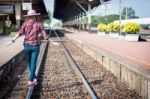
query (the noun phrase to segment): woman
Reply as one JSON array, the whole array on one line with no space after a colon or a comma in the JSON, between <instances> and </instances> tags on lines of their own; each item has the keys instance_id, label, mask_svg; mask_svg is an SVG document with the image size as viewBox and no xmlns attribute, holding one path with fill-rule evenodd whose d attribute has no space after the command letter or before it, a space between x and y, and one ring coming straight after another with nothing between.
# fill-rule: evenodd
<instances>
[{"instance_id":1,"label":"woman","mask_svg":"<svg viewBox=\"0 0 150 99\"><path fill-rule=\"evenodd\" d=\"M34 10L29 10L26 16L25 14L25 18L26 17L25 21L21 27L18 33L18 34L13 38L12 43L14 43L16 39L20 36L24 34L25 35L24 42L24 51L27 58L28 63L30 72L30 75L28 84L29 86L36 85L37 83L36 74L35 76L36 66L37 58L39 53L40 47L39 36L41 36L46 40L48 41L48 36L44 30L40 22L37 21L36 16L40 15L40 13L36 13L36 11Z\"/></svg>"}]
</instances>

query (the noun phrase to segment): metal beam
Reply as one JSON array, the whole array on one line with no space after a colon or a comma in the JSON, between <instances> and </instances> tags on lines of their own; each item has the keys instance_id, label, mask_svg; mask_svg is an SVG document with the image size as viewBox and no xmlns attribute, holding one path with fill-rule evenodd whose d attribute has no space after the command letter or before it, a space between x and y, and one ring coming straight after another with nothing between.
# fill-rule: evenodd
<instances>
[{"instance_id":1,"label":"metal beam","mask_svg":"<svg viewBox=\"0 0 150 99\"><path fill-rule=\"evenodd\" d=\"M81 4L90 4L99 3L99 1L95 0L91 1L85 0L87 1L83 0L70 0L73 2L79 2Z\"/></svg>"},{"instance_id":2,"label":"metal beam","mask_svg":"<svg viewBox=\"0 0 150 99\"><path fill-rule=\"evenodd\" d=\"M70 17L76 16L78 13L77 9L75 7L76 6L79 10L80 11L88 14L88 4L91 4L91 8L92 8L99 5L100 1L101 0L93 0L92 2L87 0L55 0L54 17L55 18L67 21L68 19L69 21ZM71 3L71 5L67 5L67 3ZM74 7L76 9L76 11L73 11ZM75 6L72 6L73 5Z\"/></svg>"},{"instance_id":3,"label":"metal beam","mask_svg":"<svg viewBox=\"0 0 150 99\"><path fill-rule=\"evenodd\" d=\"M86 13L87 13L87 9L86 11L85 8L79 3L75 1L78 6Z\"/></svg>"}]
</instances>

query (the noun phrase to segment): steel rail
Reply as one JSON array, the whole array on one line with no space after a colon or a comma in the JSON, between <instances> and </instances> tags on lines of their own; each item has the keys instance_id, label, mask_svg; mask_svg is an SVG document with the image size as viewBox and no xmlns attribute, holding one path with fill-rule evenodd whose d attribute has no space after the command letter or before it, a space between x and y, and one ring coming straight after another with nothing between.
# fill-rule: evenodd
<instances>
[{"instance_id":1,"label":"steel rail","mask_svg":"<svg viewBox=\"0 0 150 99\"><path fill-rule=\"evenodd\" d=\"M37 66L35 74L38 75L38 74L42 61L46 48L48 44L48 42L45 42L41 44L40 49L43 49L41 50L40 51L40 52L38 56L38 60L37 58L38 62L37 60ZM33 93L34 85L33 87L29 87L26 97L26 99L31 99L32 93ZM51 32L51 28L50 31L49 36L50 38Z\"/></svg>"},{"instance_id":2,"label":"steel rail","mask_svg":"<svg viewBox=\"0 0 150 99\"><path fill-rule=\"evenodd\" d=\"M78 65L77 65L72 57L62 42L59 37L55 30L54 31L55 34L59 40L60 43L64 50L64 52L68 60L71 64L73 67L73 69L77 71L79 76L86 88L88 92L92 98L93 99L98 99L94 92L91 88L90 86L84 77L79 68Z\"/></svg>"}]
</instances>

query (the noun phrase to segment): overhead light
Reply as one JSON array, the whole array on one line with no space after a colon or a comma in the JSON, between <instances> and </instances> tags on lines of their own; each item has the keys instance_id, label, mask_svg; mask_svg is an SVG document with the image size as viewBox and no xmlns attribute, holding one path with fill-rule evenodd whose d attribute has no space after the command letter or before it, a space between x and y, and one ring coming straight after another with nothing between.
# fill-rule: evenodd
<instances>
[{"instance_id":1,"label":"overhead light","mask_svg":"<svg viewBox=\"0 0 150 99\"><path fill-rule=\"evenodd\" d=\"M92 2L94 0L89 0L87 1Z\"/></svg>"}]
</instances>

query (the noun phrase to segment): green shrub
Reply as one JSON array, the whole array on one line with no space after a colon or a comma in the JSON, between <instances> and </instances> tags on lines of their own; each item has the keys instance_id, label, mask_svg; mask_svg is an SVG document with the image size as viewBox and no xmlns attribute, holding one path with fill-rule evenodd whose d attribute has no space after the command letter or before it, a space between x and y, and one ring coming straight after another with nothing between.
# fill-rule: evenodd
<instances>
[{"instance_id":1,"label":"green shrub","mask_svg":"<svg viewBox=\"0 0 150 99\"><path fill-rule=\"evenodd\" d=\"M120 29L120 24L118 23L114 23L113 26L113 32L118 32Z\"/></svg>"},{"instance_id":2,"label":"green shrub","mask_svg":"<svg viewBox=\"0 0 150 99\"><path fill-rule=\"evenodd\" d=\"M109 32L109 25L106 25L106 31L104 32Z\"/></svg>"},{"instance_id":3,"label":"green shrub","mask_svg":"<svg viewBox=\"0 0 150 99\"><path fill-rule=\"evenodd\" d=\"M17 25L12 25L10 31L11 32L17 32L18 30L16 26Z\"/></svg>"},{"instance_id":4,"label":"green shrub","mask_svg":"<svg viewBox=\"0 0 150 99\"><path fill-rule=\"evenodd\" d=\"M118 23L112 23L108 24L108 30L111 32L118 32L120 29L120 24Z\"/></svg>"},{"instance_id":5,"label":"green shrub","mask_svg":"<svg viewBox=\"0 0 150 99\"><path fill-rule=\"evenodd\" d=\"M123 32L130 34L136 34L140 32L141 28L142 27L138 24L133 22L129 22L125 24L123 30Z\"/></svg>"},{"instance_id":6,"label":"green shrub","mask_svg":"<svg viewBox=\"0 0 150 99\"><path fill-rule=\"evenodd\" d=\"M97 27L98 30L102 32L106 32L107 30L107 25L103 24L99 24Z\"/></svg>"},{"instance_id":7,"label":"green shrub","mask_svg":"<svg viewBox=\"0 0 150 99\"><path fill-rule=\"evenodd\" d=\"M108 29L111 33L113 30L113 23L109 23L108 25Z\"/></svg>"},{"instance_id":8,"label":"green shrub","mask_svg":"<svg viewBox=\"0 0 150 99\"><path fill-rule=\"evenodd\" d=\"M103 24L98 24L97 29L97 30L101 31L101 28Z\"/></svg>"},{"instance_id":9,"label":"green shrub","mask_svg":"<svg viewBox=\"0 0 150 99\"><path fill-rule=\"evenodd\" d=\"M11 33L12 32L18 32L18 30L16 26L17 25L12 24L10 28L9 28L5 25L6 30L5 33L7 35Z\"/></svg>"}]
</instances>

